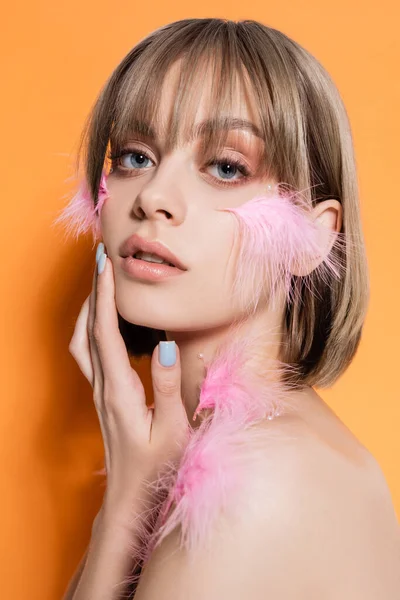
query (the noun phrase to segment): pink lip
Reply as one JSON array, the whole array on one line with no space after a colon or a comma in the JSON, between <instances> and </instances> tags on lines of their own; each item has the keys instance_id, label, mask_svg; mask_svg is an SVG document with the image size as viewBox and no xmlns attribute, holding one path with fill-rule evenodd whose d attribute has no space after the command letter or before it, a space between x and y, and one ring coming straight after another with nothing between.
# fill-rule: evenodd
<instances>
[{"instance_id":1,"label":"pink lip","mask_svg":"<svg viewBox=\"0 0 400 600\"><path fill-rule=\"evenodd\" d=\"M123 270L131 276L138 279L153 281L158 281L184 273L181 269L164 264L152 263L131 257L133 256L128 256L124 258L123 257L121 265Z\"/></svg>"},{"instance_id":2,"label":"pink lip","mask_svg":"<svg viewBox=\"0 0 400 600\"><path fill-rule=\"evenodd\" d=\"M157 241L151 242L146 240L137 234L133 234L120 246L120 256L123 258L132 257L136 252L141 251L151 253L156 255L168 262L172 263L176 268L178 270L184 271L188 269L163 243Z\"/></svg>"}]
</instances>

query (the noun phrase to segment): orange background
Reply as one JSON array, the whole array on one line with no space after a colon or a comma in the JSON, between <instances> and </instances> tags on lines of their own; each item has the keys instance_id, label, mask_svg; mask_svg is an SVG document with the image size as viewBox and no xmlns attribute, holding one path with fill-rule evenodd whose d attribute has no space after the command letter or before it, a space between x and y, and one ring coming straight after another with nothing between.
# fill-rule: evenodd
<instances>
[{"instance_id":1,"label":"orange background","mask_svg":"<svg viewBox=\"0 0 400 600\"><path fill-rule=\"evenodd\" d=\"M241 1L201 2L201 11L187 10L185 2L120 3L42 0L38 3L9 3L3 8L1 41L2 81L2 191L1 245L2 390L0 425L2 480L0 503L1 524L0 597L10 599L59 600L88 542L92 520L98 510L103 492L92 472L102 466L102 439L91 397L91 389L67 350L80 306L90 290L94 258L90 239L64 242L61 231L51 226L69 191L67 179L72 173L71 162L83 121L106 78L135 43L162 24L186 17L254 18L283 31L310 50L330 72L344 99L352 124L360 180L363 220L371 273L372 297L362 342L352 365L336 385L320 394L378 460L386 476L398 515L400 514L399 431L400 414L398 368L400 329L398 315L399 297L398 256L400 205L397 190L399 127L399 35L395 2L338 1L321 4L320 0L303 0L254 4L244 11Z\"/></svg>"}]
</instances>

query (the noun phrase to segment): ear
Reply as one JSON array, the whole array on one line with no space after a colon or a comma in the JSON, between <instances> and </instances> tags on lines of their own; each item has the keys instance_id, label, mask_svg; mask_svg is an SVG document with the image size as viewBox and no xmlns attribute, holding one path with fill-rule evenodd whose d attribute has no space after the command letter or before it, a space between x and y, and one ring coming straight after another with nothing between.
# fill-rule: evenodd
<instances>
[{"instance_id":1,"label":"ear","mask_svg":"<svg viewBox=\"0 0 400 600\"><path fill-rule=\"evenodd\" d=\"M302 264L301 269L291 268L292 275L302 276L307 275L319 266L326 258L331 250L336 238L335 234L341 231L343 218L343 211L341 203L337 200L333 199L328 199L317 204L310 212L310 218L318 227L318 243L320 250L320 255L315 259L310 259L306 264Z\"/></svg>"}]
</instances>

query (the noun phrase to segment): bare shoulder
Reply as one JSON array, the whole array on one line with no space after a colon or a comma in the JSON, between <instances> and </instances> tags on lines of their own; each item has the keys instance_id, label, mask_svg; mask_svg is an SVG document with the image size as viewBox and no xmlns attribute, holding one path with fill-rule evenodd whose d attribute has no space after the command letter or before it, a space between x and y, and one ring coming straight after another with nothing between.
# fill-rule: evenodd
<instances>
[{"instance_id":1,"label":"bare shoulder","mask_svg":"<svg viewBox=\"0 0 400 600\"><path fill-rule=\"evenodd\" d=\"M249 476L245 485L232 500L232 513L227 509L213 535L211 548L206 551L199 549L193 564L179 544L180 532L175 529L158 547L143 571L135 599L146 600L157 597L194 600L229 598L235 600L243 598L281 600L310 600L351 598L357 600L396 599L400 594L400 532L385 480L377 463L362 446L349 460L347 454L317 435L302 421L289 417L268 423ZM246 507L238 519L237 506Z\"/></svg>"},{"instance_id":2,"label":"bare shoulder","mask_svg":"<svg viewBox=\"0 0 400 600\"><path fill-rule=\"evenodd\" d=\"M330 589L332 599L346 597L367 599L400 597L400 528L387 481L377 459L339 422L332 421L332 435L325 437L307 423L294 417L289 417L273 424L279 434L270 436L266 425L265 450L265 461L260 463L254 478L252 509L259 510L260 521L265 517L269 523L274 516L282 533L293 541L282 548L288 560L292 548L291 564L296 562L309 572L312 564L318 567L311 576L323 595ZM267 531L270 540L271 526ZM274 533L279 536L278 527Z\"/></svg>"}]
</instances>

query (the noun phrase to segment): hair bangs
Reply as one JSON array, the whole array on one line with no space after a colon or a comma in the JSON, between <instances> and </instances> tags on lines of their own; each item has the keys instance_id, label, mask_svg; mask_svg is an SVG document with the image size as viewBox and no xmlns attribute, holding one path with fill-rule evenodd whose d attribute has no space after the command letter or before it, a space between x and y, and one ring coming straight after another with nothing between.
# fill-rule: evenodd
<instances>
[{"instance_id":1,"label":"hair bangs","mask_svg":"<svg viewBox=\"0 0 400 600\"><path fill-rule=\"evenodd\" d=\"M130 136L162 137L165 141L163 149L167 153L180 146L194 141L196 130L194 126L200 99L206 90L207 96L207 113L202 120L208 122L202 127L198 137L205 160L226 144L227 137L232 130L234 116L231 99L236 98L236 103L250 105L254 91L241 59L235 36L221 38L208 36L198 36L188 48L181 48L176 52L145 51L132 65L121 84L114 109L115 116L110 138L110 143L113 150L121 149ZM178 66L178 76L174 96L174 104L169 123L165 121L165 117L160 110L161 91L166 75L173 66ZM260 110L256 110L257 129L263 142L259 164L262 170L270 169L271 165L264 162L272 156L264 151L268 146L266 120ZM257 97L262 94L259 90Z\"/></svg>"},{"instance_id":2,"label":"hair bangs","mask_svg":"<svg viewBox=\"0 0 400 600\"><path fill-rule=\"evenodd\" d=\"M86 179L96 205L101 175L104 168L109 169L108 152L119 151L130 138L137 135L155 139L158 134L166 141L164 148L166 153L183 144L193 141L195 133L194 122L202 94L207 93L207 125L203 127L199 138L200 148L205 160L226 144L227 137L232 131L232 98L236 104L252 108L260 138L263 142L257 163L260 175L276 174L274 149L276 136L271 125L274 121L270 113L273 109L265 85L265 70L246 44L238 35L236 23L221 20L217 28L215 19L202 20L198 28L189 25L189 20L158 29L155 43L155 32L140 42L123 60L103 88L83 132L77 163L84 162ZM165 122L165 116L160 109L161 91L167 73L177 65L179 74L174 93L174 106L169 122Z\"/></svg>"}]
</instances>

